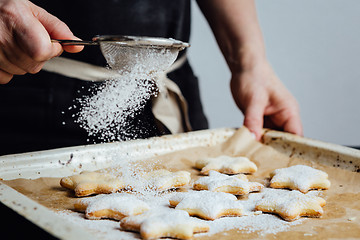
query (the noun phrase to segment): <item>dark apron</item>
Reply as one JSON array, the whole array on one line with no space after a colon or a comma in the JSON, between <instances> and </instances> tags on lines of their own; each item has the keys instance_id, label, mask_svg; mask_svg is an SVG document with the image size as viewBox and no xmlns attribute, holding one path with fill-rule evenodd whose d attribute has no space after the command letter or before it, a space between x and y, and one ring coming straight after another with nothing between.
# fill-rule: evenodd
<instances>
[{"instance_id":1,"label":"dark apron","mask_svg":"<svg viewBox=\"0 0 360 240\"><path fill-rule=\"evenodd\" d=\"M34 75L16 76L9 84L0 86L0 155L6 154L32 151L102 142L96 137L88 137L87 133L75 123L73 115L77 114L78 108L69 108L75 104L75 100L89 94L88 89L100 84L78 80L43 71ZM98 34L105 34L136 35L172 38L188 42L190 31L190 1L180 0L127 0L99 1L93 0L81 1L60 0L42 1L35 0L34 3L42 7L66 23L77 37L87 40ZM181 68L168 75L179 87L188 103L189 119L193 130L206 129L208 125L200 103L198 81L187 61ZM151 109L151 101L143 109L137 112L134 118L129 119L131 128L130 133L119 133L118 138L123 139L128 138L132 131L137 133L136 138L145 138L162 135L168 132L157 129ZM72 54L64 53L62 56L102 66L107 65L98 47L91 45L78 54Z\"/></svg>"}]
</instances>

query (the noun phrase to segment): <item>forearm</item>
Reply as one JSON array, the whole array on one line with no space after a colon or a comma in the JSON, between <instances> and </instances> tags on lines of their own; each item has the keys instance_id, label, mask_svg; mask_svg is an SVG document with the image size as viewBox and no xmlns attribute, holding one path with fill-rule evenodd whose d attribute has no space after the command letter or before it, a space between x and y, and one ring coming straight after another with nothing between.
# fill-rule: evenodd
<instances>
[{"instance_id":1,"label":"forearm","mask_svg":"<svg viewBox=\"0 0 360 240\"><path fill-rule=\"evenodd\" d=\"M197 0L199 5L208 21L232 73L231 82L231 91L235 101L244 114L244 125L248 127L250 131L254 133L257 139L261 138L263 127L269 127L279 129L302 135L302 128L298 105L295 99L280 81L274 72L266 59L264 44L259 24L257 18L254 0Z\"/></svg>"},{"instance_id":2,"label":"forearm","mask_svg":"<svg viewBox=\"0 0 360 240\"><path fill-rule=\"evenodd\" d=\"M242 71L248 68L253 68L256 63L266 59L265 53L265 49L261 32L256 13L255 4L253 0L197 0L198 4L208 21L217 40L219 46L232 72Z\"/></svg>"}]
</instances>

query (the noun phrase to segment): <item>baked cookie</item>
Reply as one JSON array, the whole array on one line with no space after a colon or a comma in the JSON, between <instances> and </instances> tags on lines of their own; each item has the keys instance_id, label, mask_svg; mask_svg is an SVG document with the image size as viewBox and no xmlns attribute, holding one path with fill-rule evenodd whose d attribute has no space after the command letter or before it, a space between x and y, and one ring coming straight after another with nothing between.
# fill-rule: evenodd
<instances>
[{"instance_id":1,"label":"baked cookie","mask_svg":"<svg viewBox=\"0 0 360 240\"><path fill-rule=\"evenodd\" d=\"M217 172L228 174L249 173L253 173L257 171L257 166L247 158L245 157L231 157L223 155L224 156L219 156L215 158L208 158L200 159L196 161L195 166L196 168L200 169L202 174L207 175L210 170L219 171Z\"/></svg>"},{"instance_id":2,"label":"baked cookie","mask_svg":"<svg viewBox=\"0 0 360 240\"><path fill-rule=\"evenodd\" d=\"M270 175L271 178L270 185L271 188L287 188L301 191L302 193L306 193L312 189L329 189L330 185L330 181L328 179L328 174L324 172L305 165L296 165L287 168L283 168L274 170Z\"/></svg>"},{"instance_id":3,"label":"baked cookie","mask_svg":"<svg viewBox=\"0 0 360 240\"><path fill-rule=\"evenodd\" d=\"M230 176L213 171L209 171L209 177L202 177L198 179L198 180L194 182L193 188L197 190L207 190L215 192L223 192L230 193L236 195L240 195L249 194L250 192L259 191L265 187L261 184L256 182L249 182L245 175L241 174Z\"/></svg>"},{"instance_id":4,"label":"baked cookie","mask_svg":"<svg viewBox=\"0 0 360 240\"><path fill-rule=\"evenodd\" d=\"M110 174L104 173L84 171L79 174L72 176L61 178L60 184L62 187L74 190L76 196L80 197L82 196L86 196L94 194L111 193L124 189L126 186L125 182L120 178Z\"/></svg>"},{"instance_id":5,"label":"baked cookie","mask_svg":"<svg viewBox=\"0 0 360 240\"><path fill-rule=\"evenodd\" d=\"M123 218L120 223L120 227L125 230L140 232L141 237L144 239L156 239L164 237L176 238L183 239L191 239L194 233L206 232L209 231L209 225L199 219L191 218L187 212L163 207L164 208L158 208L152 209L140 215L132 216Z\"/></svg>"},{"instance_id":6,"label":"baked cookie","mask_svg":"<svg viewBox=\"0 0 360 240\"><path fill-rule=\"evenodd\" d=\"M192 191L190 192L181 192L177 193L170 197L169 201L170 205L174 207L179 210L183 210L187 212L192 216L197 216L204 219L209 220L214 220L226 216L241 216L243 211L243 207L241 203L237 199L234 195L227 193L222 192L200 191Z\"/></svg>"},{"instance_id":7,"label":"baked cookie","mask_svg":"<svg viewBox=\"0 0 360 240\"><path fill-rule=\"evenodd\" d=\"M163 191L171 189L176 188L189 184L190 180L191 180L190 173L186 171L182 171L172 172L169 171L164 169L159 169L161 170L155 170L144 174L143 177L146 181L148 185L149 188L152 189L159 191Z\"/></svg>"},{"instance_id":8,"label":"baked cookie","mask_svg":"<svg viewBox=\"0 0 360 240\"><path fill-rule=\"evenodd\" d=\"M318 217L322 216L323 212L322 207L326 204L325 200L319 197L301 193L301 192L294 190L293 191L278 189L266 189L262 199L258 201L255 207L255 210L270 213L274 213L280 215L284 220L291 221L296 220L302 216L311 217Z\"/></svg>"},{"instance_id":9,"label":"baked cookie","mask_svg":"<svg viewBox=\"0 0 360 240\"><path fill-rule=\"evenodd\" d=\"M125 217L135 215L141 214L146 211L150 209L147 203L139 199L135 196L128 193L113 193L104 195L104 194L77 200L74 205L75 209L79 211L84 211L86 218L96 220L104 218L108 218L118 220L120 220Z\"/></svg>"}]
</instances>

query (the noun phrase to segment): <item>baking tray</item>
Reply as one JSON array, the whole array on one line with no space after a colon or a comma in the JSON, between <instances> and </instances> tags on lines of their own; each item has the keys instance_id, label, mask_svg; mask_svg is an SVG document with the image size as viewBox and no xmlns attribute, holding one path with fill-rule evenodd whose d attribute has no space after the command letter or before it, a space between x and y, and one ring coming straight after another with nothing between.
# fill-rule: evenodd
<instances>
[{"instance_id":1,"label":"baking tray","mask_svg":"<svg viewBox=\"0 0 360 240\"><path fill-rule=\"evenodd\" d=\"M236 129L224 128L219 129L199 131L140 140L73 147L37 152L3 156L0 157L0 177L5 180L21 178L34 179L41 177L61 177L75 174L85 170L95 170L110 167L114 164L113 156L114 152L122 157L135 160L154 157L173 152L196 147L210 147L223 143L236 133ZM353 172L360 172L360 151L333 144L305 138L281 132L265 130L262 139L263 143L291 157L312 161ZM0 201L4 204L54 236L64 239L96 239L101 238L90 233L85 229L66 221L51 210L34 201L5 184L0 182Z\"/></svg>"},{"instance_id":2,"label":"baking tray","mask_svg":"<svg viewBox=\"0 0 360 240\"><path fill-rule=\"evenodd\" d=\"M95 170L109 167L113 165L113 153L115 152L123 157L130 158L134 160L153 157L158 155L181 150L192 147L201 146L213 146L221 143L227 139L234 133L235 129L217 129L165 136L141 140L130 141L81 146L35 152L2 156L0 158L0 178L4 180L10 180L19 178L34 179L42 177L61 177L75 174L85 170ZM97 239L97 236L92 235L85 229L78 227L74 227L72 223L64 221L52 211L18 192L5 184L0 182L0 201L7 206L51 234L59 238L66 239Z\"/></svg>"}]
</instances>

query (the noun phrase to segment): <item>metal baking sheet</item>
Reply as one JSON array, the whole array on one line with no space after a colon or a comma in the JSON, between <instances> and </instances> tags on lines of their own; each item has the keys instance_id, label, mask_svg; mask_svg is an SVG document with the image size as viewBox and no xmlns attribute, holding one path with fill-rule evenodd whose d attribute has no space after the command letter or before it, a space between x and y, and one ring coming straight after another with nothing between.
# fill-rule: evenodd
<instances>
[{"instance_id":1,"label":"metal baking sheet","mask_svg":"<svg viewBox=\"0 0 360 240\"><path fill-rule=\"evenodd\" d=\"M22 154L0 156L0 178L7 180L19 178L35 179L41 177L61 177L74 174L86 170L95 170L112 166L113 162L112 156L114 152L135 160L152 157L193 147L212 146L222 143L231 137L236 130L228 128L208 130L141 140L74 147ZM336 145L313 140L275 131L264 131L262 142L289 156L293 156L345 169L354 172L360 172L360 151ZM72 223L65 221L52 211L0 182L0 201L7 206L56 237L64 239L99 239L81 227L74 227Z\"/></svg>"}]
</instances>

